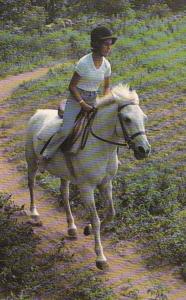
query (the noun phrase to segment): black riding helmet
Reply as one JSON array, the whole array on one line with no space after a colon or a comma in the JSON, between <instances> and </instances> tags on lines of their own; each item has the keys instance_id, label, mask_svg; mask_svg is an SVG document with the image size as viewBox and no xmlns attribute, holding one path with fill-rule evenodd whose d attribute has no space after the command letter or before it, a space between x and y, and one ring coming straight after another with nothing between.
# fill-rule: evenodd
<instances>
[{"instance_id":1,"label":"black riding helmet","mask_svg":"<svg viewBox=\"0 0 186 300\"><path fill-rule=\"evenodd\" d=\"M118 37L114 37L112 31L109 29L103 26L99 26L95 28L91 31L91 44L92 48L96 48L100 47L103 41L109 39L111 39L113 45L116 42L117 38Z\"/></svg>"}]
</instances>

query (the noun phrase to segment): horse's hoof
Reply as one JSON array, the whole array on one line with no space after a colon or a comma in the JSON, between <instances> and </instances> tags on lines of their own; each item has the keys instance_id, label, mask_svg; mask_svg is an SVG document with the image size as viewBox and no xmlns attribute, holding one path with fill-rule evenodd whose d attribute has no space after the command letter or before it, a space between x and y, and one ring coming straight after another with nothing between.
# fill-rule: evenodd
<instances>
[{"instance_id":1,"label":"horse's hoof","mask_svg":"<svg viewBox=\"0 0 186 300\"><path fill-rule=\"evenodd\" d=\"M23 216L28 216L28 212L24 209L20 211L20 215Z\"/></svg>"},{"instance_id":2,"label":"horse's hoof","mask_svg":"<svg viewBox=\"0 0 186 300\"><path fill-rule=\"evenodd\" d=\"M96 261L96 267L101 270L106 271L109 269L109 265L108 265L107 261Z\"/></svg>"},{"instance_id":3,"label":"horse's hoof","mask_svg":"<svg viewBox=\"0 0 186 300\"><path fill-rule=\"evenodd\" d=\"M73 228L69 228L68 231L68 233L69 237L73 238L77 238L77 229Z\"/></svg>"},{"instance_id":4,"label":"horse's hoof","mask_svg":"<svg viewBox=\"0 0 186 300\"><path fill-rule=\"evenodd\" d=\"M87 236L91 234L92 232L92 227L89 223L89 225L85 226L84 231L84 235Z\"/></svg>"},{"instance_id":5,"label":"horse's hoof","mask_svg":"<svg viewBox=\"0 0 186 300\"><path fill-rule=\"evenodd\" d=\"M31 215L31 219L34 221L40 221L40 219L39 215Z\"/></svg>"}]
</instances>

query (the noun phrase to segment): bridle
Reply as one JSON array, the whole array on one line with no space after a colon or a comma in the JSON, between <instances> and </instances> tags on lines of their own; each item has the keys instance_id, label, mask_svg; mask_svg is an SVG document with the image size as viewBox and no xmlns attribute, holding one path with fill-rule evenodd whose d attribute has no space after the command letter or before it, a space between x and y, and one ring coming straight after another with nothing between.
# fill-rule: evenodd
<instances>
[{"instance_id":1,"label":"bridle","mask_svg":"<svg viewBox=\"0 0 186 300\"><path fill-rule=\"evenodd\" d=\"M129 150L132 146L132 140L136 137L140 135L144 135L146 134L145 131L141 131L137 132L130 136L128 134L123 123L122 117L121 114L121 110L126 107L130 105L138 105L134 103L127 103L129 104L125 104L119 107L118 108L118 115L120 123L124 137L125 140L129 147Z\"/></svg>"},{"instance_id":2,"label":"bridle","mask_svg":"<svg viewBox=\"0 0 186 300\"><path fill-rule=\"evenodd\" d=\"M132 143L133 139L139 135L144 135L146 134L145 131L140 131L136 133L135 132L132 136L128 135L128 134L123 123L121 111L124 108L130 105L138 105L134 103L128 103L118 107L118 116L123 134L125 141L125 143L120 143L108 140L101 137L96 134L95 133L92 128L93 122L96 114L98 110L97 108L93 108L93 109L89 114L87 123L84 130L81 142L81 149L83 149L85 147L88 136L89 132L90 133L96 138L107 143L116 145L121 146L127 146L128 144L129 149L132 148Z\"/></svg>"}]
</instances>

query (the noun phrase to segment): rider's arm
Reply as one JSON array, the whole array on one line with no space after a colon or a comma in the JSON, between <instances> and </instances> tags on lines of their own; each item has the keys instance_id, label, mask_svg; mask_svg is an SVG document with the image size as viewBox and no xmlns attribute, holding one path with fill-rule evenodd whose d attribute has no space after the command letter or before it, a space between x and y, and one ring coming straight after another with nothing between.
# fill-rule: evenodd
<instances>
[{"instance_id":1,"label":"rider's arm","mask_svg":"<svg viewBox=\"0 0 186 300\"><path fill-rule=\"evenodd\" d=\"M71 80L69 85L69 89L72 95L73 95L77 102L79 102L80 106L86 111L88 111L92 109L92 107L86 103L82 97L81 96L78 90L77 85L79 81L81 78L81 76L76 72L74 72L74 73Z\"/></svg>"},{"instance_id":2,"label":"rider's arm","mask_svg":"<svg viewBox=\"0 0 186 300\"><path fill-rule=\"evenodd\" d=\"M109 94L110 90L110 86L109 88L110 82L110 77L105 77L103 85L103 94L105 95Z\"/></svg>"}]
</instances>

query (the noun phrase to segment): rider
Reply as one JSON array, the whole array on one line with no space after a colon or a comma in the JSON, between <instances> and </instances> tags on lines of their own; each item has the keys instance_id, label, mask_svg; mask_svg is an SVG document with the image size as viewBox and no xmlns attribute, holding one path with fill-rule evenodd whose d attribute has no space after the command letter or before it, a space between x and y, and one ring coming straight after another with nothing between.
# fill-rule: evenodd
<instances>
[{"instance_id":1,"label":"rider","mask_svg":"<svg viewBox=\"0 0 186 300\"><path fill-rule=\"evenodd\" d=\"M59 131L53 136L50 142L47 147L42 154L39 164L41 168L44 168L47 162L54 154L72 130L75 120L77 116L81 109L87 112L91 111L96 101L97 92L99 87L102 82L103 84L103 94L106 95L110 91L109 86L110 79L111 73L111 67L109 62L106 58L109 54L111 50L112 45L116 42L117 38L113 36L112 31L104 26L99 26L92 30L91 35L91 42L92 52L82 57L76 64L74 73L70 82L69 87L70 92L65 108L63 119L63 124Z\"/></svg>"}]
</instances>

